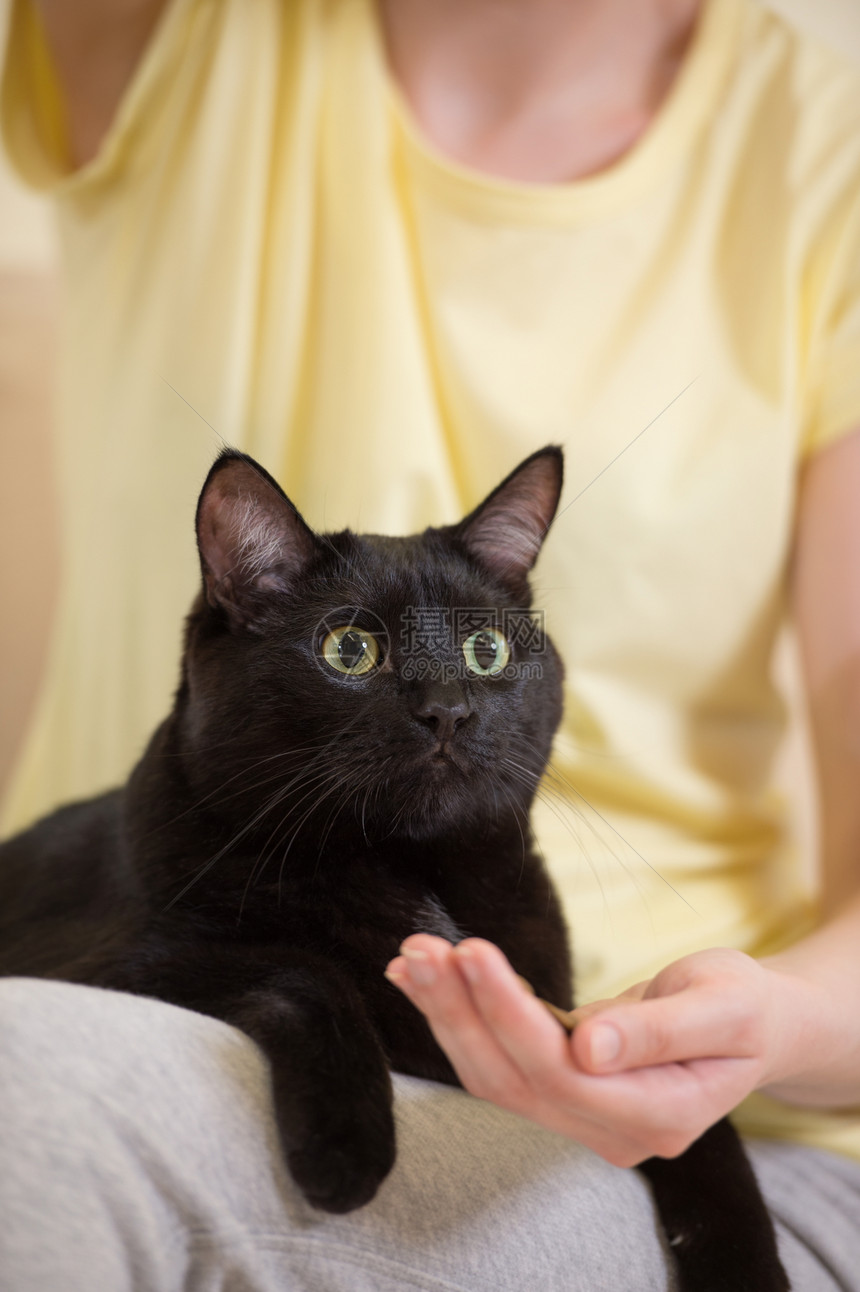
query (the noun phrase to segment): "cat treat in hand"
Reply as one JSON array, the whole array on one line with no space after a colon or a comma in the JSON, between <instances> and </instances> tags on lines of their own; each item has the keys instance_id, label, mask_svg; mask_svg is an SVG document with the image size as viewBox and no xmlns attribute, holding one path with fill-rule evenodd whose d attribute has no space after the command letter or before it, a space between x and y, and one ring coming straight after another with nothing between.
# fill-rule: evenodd
<instances>
[{"instance_id":1,"label":"cat treat in hand","mask_svg":"<svg viewBox=\"0 0 860 1292\"><path fill-rule=\"evenodd\" d=\"M495 942L536 993L564 1018L572 1005L570 956L560 905L528 831L529 811L562 713L562 664L532 607L528 578L555 515L562 484L562 452L551 446L530 456L460 522L407 537L313 532L274 480L252 458L228 450L216 460L200 493L196 521L202 585L188 616L176 700L124 787L65 807L0 847L0 972L60 978L154 997L220 1018L252 1036L270 1061L274 1113L286 1164L309 1205L342 1213L369 1203L396 1159L390 1070L453 1084L458 1079L423 1017L383 974L405 937L423 931L455 943L473 934ZM737 1135L723 1120L676 1160L644 1163L685 1292L780 1292L788 1286L777 1258L773 1229Z\"/></svg>"}]
</instances>

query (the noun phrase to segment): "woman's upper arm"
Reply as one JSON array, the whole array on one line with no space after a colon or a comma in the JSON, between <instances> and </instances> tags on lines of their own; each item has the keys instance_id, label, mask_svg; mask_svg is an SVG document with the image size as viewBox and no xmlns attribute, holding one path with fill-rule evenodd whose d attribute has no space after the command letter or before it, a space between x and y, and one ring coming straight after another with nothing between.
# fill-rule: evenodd
<instances>
[{"instance_id":1,"label":"woman's upper arm","mask_svg":"<svg viewBox=\"0 0 860 1292\"><path fill-rule=\"evenodd\" d=\"M162 11L170 0L54 0L34 0L44 28L63 94L72 161L75 166L83 165L95 155Z\"/></svg>"},{"instance_id":2,"label":"woman's upper arm","mask_svg":"<svg viewBox=\"0 0 860 1292\"><path fill-rule=\"evenodd\" d=\"M860 887L860 427L814 455L803 469L798 502L793 597L818 774L824 892L825 904L831 909Z\"/></svg>"}]
</instances>

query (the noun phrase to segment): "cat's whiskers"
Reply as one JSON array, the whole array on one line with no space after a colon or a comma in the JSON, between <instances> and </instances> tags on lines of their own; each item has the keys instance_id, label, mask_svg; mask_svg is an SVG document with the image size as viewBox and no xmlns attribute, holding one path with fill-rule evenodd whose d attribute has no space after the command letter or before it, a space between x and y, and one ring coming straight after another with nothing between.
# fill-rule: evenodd
<instances>
[{"instance_id":1,"label":"cat's whiskers","mask_svg":"<svg viewBox=\"0 0 860 1292\"><path fill-rule=\"evenodd\" d=\"M316 864L317 870L327 840L336 821L343 809L351 799L355 800L357 806L358 797L365 785L369 786L377 774L375 768L369 766L359 784L344 785L344 791L339 802L335 803L330 811L325 823L318 845Z\"/></svg>"},{"instance_id":2,"label":"cat's whiskers","mask_svg":"<svg viewBox=\"0 0 860 1292\"><path fill-rule=\"evenodd\" d=\"M296 786L307 791L296 804L291 804L289 809L280 819L268 837L253 863L244 888L237 919L240 919L249 890L255 878L261 876L266 865L277 849L278 843L277 837L285 824L290 818L291 813L333 775L332 769L328 768L319 769L312 775L313 767L304 769L286 786L271 799L267 808L267 814L284 801L290 790Z\"/></svg>"},{"instance_id":3,"label":"cat's whiskers","mask_svg":"<svg viewBox=\"0 0 860 1292\"><path fill-rule=\"evenodd\" d=\"M241 769L197 801L167 824L173 824L189 813L196 810L241 776L250 774L265 764L280 759L292 758L301 753L316 751L316 758L311 760L311 766L320 757L331 748L332 744L341 739L362 720L371 708L370 701L355 712L349 720L331 736L322 741L311 741L282 750L254 761L250 767ZM224 797L219 801L223 802L270 782L264 781L252 786L243 786L230 795ZM281 779L278 775L271 780Z\"/></svg>"},{"instance_id":4,"label":"cat's whiskers","mask_svg":"<svg viewBox=\"0 0 860 1292\"><path fill-rule=\"evenodd\" d=\"M320 793L296 824L282 855L278 878L278 896L280 904L281 887L284 869L288 855L303 826L307 821L321 806L330 795L335 793L337 789L343 787L347 796L351 787L344 787L343 782L338 770L331 775L332 786ZM317 855L317 866L314 872L315 879L322 850L320 846Z\"/></svg>"},{"instance_id":5,"label":"cat's whiskers","mask_svg":"<svg viewBox=\"0 0 860 1292\"><path fill-rule=\"evenodd\" d=\"M321 757L330 750L333 744L342 739L365 715L373 704L369 701L343 726L323 744L316 757L271 801L268 810L272 810L286 797L288 792L298 783L300 788L309 784L307 778L314 770ZM253 866L243 896L240 914L252 879L257 871L261 874L270 857L278 846L277 836L296 808L307 799L312 791L308 791L297 803L292 804L290 810L277 825L264 846L262 858L258 857ZM339 774L339 768L331 769L326 768L319 772L312 783L319 787L320 782L325 783L326 776L330 771L336 778ZM298 829L307 817L306 812L299 824ZM275 841L270 851L268 843Z\"/></svg>"},{"instance_id":6,"label":"cat's whiskers","mask_svg":"<svg viewBox=\"0 0 860 1292\"><path fill-rule=\"evenodd\" d=\"M605 903L607 902L600 873L592 860L588 847L576 825L584 826L601 849L607 851L628 877L641 897L645 900L635 875L622 857L598 830L582 809L571 801L568 793L552 782L545 773L535 789L535 795L560 822L577 845L579 853L588 866L599 886Z\"/></svg>"},{"instance_id":7,"label":"cat's whiskers","mask_svg":"<svg viewBox=\"0 0 860 1292\"><path fill-rule=\"evenodd\" d=\"M519 813L523 811L513 798L503 781L493 780L493 787L494 802L496 802L495 789L500 790L511 810L520 835L522 847L522 852L520 880L525 866L528 848ZM528 810L527 807L524 811L524 817L528 820ZM503 765L505 760L503 756Z\"/></svg>"},{"instance_id":8,"label":"cat's whiskers","mask_svg":"<svg viewBox=\"0 0 860 1292\"><path fill-rule=\"evenodd\" d=\"M240 769L181 812L168 820L160 823L142 837L147 838L175 824L184 817L197 810L217 795L220 795L224 788L242 776L249 775L265 764L281 759L293 758L298 754L320 748L319 742L311 742L303 746L295 746L255 760L248 767ZM224 796L218 801L223 802L271 782L265 779L252 786L243 786L229 795ZM228 747L235 744L235 738L220 743L212 748ZM183 752L170 757L187 758L188 754ZM277 775L270 780L280 779Z\"/></svg>"},{"instance_id":9,"label":"cat's whiskers","mask_svg":"<svg viewBox=\"0 0 860 1292\"><path fill-rule=\"evenodd\" d=\"M164 909L169 909L178 901L224 856L230 851L273 810L284 797L288 787L281 786L229 840L210 858L198 870L184 886L166 905ZM305 775L308 769L303 769L299 776Z\"/></svg>"},{"instance_id":10,"label":"cat's whiskers","mask_svg":"<svg viewBox=\"0 0 860 1292\"><path fill-rule=\"evenodd\" d=\"M282 773L270 776L234 791L229 795L225 796L221 802L226 802L230 799L249 793L275 783L279 784L284 790L288 790L307 772L316 766L321 755L327 752L330 747L328 743L322 747L318 747L318 755L309 762L303 765L295 774L291 781L284 783ZM292 750L288 753L292 755L300 751Z\"/></svg>"},{"instance_id":11,"label":"cat's whiskers","mask_svg":"<svg viewBox=\"0 0 860 1292\"><path fill-rule=\"evenodd\" d=\"M384 837L386 839L391 837L395 834L398 827L406 812L409 805L408 800L404 799L403 803L396 811L391 821L390 829Z\"/></svg>"},{"instance_id":12,"label":"cat's whiskers","mask_svg":"<svg viewBox=\"0 0 860 1292\"><path fill-rule=\"evenodd\" d=\"M314 811L328 796L336 788L337 778L333 772L325 771L317 775L298 803L304 802L309 798L314 798L308 810L295 822L295 805L291 805L278 821L253 865L247 880L239 913L240 918L246 897L254 882L260 883L266 868L285 841L284 831L292 825L292 832L286 836L288 842L282 855L278 881L279 901L282 874L287 855L299 834L304 823Z\"/></svg>"},{"instance_id":13,"label":"cat's whiskers","mask_svg":"<svg viewBox=\"0 0 860 1292\"><path fill-rule=\"evenodd\" d=\"M635 848L607 818L603 816L585 796L567 779L550 758L547 763L546 774L549 778L554 778L562 784L566 790L573 794L583 802L589 810L604 824L647 866L649 870L693 911L698 914L692 905L639 850Z\"/></svg>"},{"instance_id":14,"label":"cat's whiskers","mask_svg":"<svg viewBox=\"0 0 860 1292\"><path fill-rule=\"evenodd\" d=\"M556 818L574 841L580 854L583 858L594 876L600 890L605 909L608 909L608 903L602 880L598 870L593 864L580 836L564 813L569 810L580 820L587 824L582 813L564 799L560 793L545 783L539 783L535 786L533 773L523 774L510 756L505 755L505 763L511 775L532 791L534 795Z\"/></svg>"},{"instance_id":15,"label":"cat's whiskers","mask_svg":"<svg viewBox=\"0 0 860 1292\"><path fill-rule=\"evenodd\" d=\"M255 871L259 868L259 874L278 848L285 840L278 837L286 825L293 824L292 832L283 854L279 873L278 890L280 892L283 870L288 854L305 823L325 801L343 783L346 795L354 791L354 778L344 777L340 765L317 772L308 790L298 801L291 804L290 809L281 819L267 841L265 854L261 862L255 863ZM312 802L298 820L294 822L295 810L311 796L315 796ZM372 777L373 773L371 768L368 772L368 779ZM363 779L359 789L365 785ZM304 785L310 784L306 779ZM268 846L272 840L272 847Z\"/></svg>"},{"instance_id":16,"label":"cat's whiskers","mask_svg":"<svg viewBox=\"0 0 860 1292\"><path fill-rule=\"evenodd\" d=\"M608 911L610 906L600 873L592 861L589 851L577 830L573 829L568 813L585 826L601 849L609 853L626 875L641 901L646 914L651 920L651 911L647 894L634 870L596 827L583 810L570 800L574 794L591 812L665 884L693 910L692 906L671 884L589 801L558 769L549 759L544 774L534 794L560 822L576 843L580 854L588 866L600 889L604 907ZM512 773L522 768L515 760L506 755L506 761ZM529 778L533 781L533 772L528 772Z\"/></svg>"},{"instance_id":17,"label":"cat's whiskers","mask_svg":"<svg viewBox=\"0 0 860 1292\"><path fill-rule=\"evenodd\" d=\"M342 728L324 743L317 756L283 787L270 803L270 811L286 798L289 792L297 787L307 789L300 799L290 805L290 812L294 813L296 808L309 797L314 790L306 787L315 785L318 789L320 782L324 783L327 778L332 777L337 781L343 771L339 764L335 767L327 766L321 769L317 766L323 754L329 752L333 743L342 738L357 719L354 717L351 722ZM280 820L264 846L264 852L272 839L280 830L289 818L289 813ZM312 773L316 774L309 780Z\"/></svg>"},{"instance_id":18,"label":"cat's whiskers","mask_svg":"<svg viewBox=\"0 0 860 1292\"><path fill-rule=\"evenodd\" d=\"M262 819L277 806L297 778L293 777L293 781L282 787L272 795L241 829L207 861L178 893L167 904L164 909L169 909L187 893L218 861L259 824ZM369 703L362 707L320 747L314 759L296 775L300 777L310 771L335 742L343 738L366 714L370 707ZM257 761L251 769L242 769L247 772L275 759L294 754L299 746L291 750L279 752ZM221 788L236 779L243 772L239 772L222 784ZM200 802L206 802L218 789L206 795ZM314 741L305 747L313 747ZM177 820L186 813L181 813Z\"/></svg>"},{"instance_id":19,"label":"cat's whiskers","mask_svg":"<svg viewBox=\"0 0 860 1292\"><path fill-rule=\"evenodd\" d=\"M540 797L542 802L552 810L552 800L563 811L571 814L584 825L600 848L609 854L614 862L618 865L634 888L649 922L653 921L647 895L633 868L597 828L582 809L570 801L569 793L553 784L548 765L541 787ZM611 918L611 905L605 889L598 866L593 862L588 849L578 833L571 830L568 823L568 828L578 842L580 851L599 887L605 913ZM618 831L614 831L618 838L638 856L637 852ZM587 799L579 795L586 807L594 811ZM596 813L600 820L610 825L600 814ZM557 809L555 813L560 820L560 814Z\"/></svg>"},{"instance_id":20,"label":"cat's whiskers","mask_svg":"<svg viewBox=\"0 0 860 1292\"><path fill-rule=\"evenodd\" d=\"M371 795L371 804L375 799L377 806L383 789L386 788L387 783L379 779L372 788ZM392 754L388 754L385 758L389 761L396 761L396 756Z\"/></svg>"},{"instance_id":21,"label":"cat's whiskers","mask_svg":"<svg viewBox=\"0 0 860 1292\"><path fill-rule=\"evenodd\" d=\"M197 810L223 790L225 786L230 784L241 776L248 774L264 764L285 756L293 751L282 751L274 754L255 760L250 767L241 769L210 791L200 799L193 802L184 810L166 821L160 822L142 837L147 839L175 824L193 812ZM175 757L187 757L186 753L179 753Z\"/></svg>"},{"instance_id":22,"label":"cat's whiskers","mask_svg":"<svg viewBox=\"0 0 860 1292\"><path fill-rule=\"evenodd\" d=\"M372 782L369 781L364 793L362 800L360 818L360 822L362 834L365 844L369 842L367 835L365 815L369 796L372 788Z\"/></svg>"},{"instance_id":23,"label":"cat's whiskers","mask_svg":"<svg viewBox=\"0 0 860 1292\"><path fill-rule=\"evenodd\" d=\"M362 833L365 843L369 844L366 828L366 811L370 801L374 796L378 797L381 789L386 782L382 774L381 767L394 761L396 756L390 753L383 756L381 763L377 761L376 774L368 778L368 783L363 796L360 816Z\"/></svg>"}]
</instances>

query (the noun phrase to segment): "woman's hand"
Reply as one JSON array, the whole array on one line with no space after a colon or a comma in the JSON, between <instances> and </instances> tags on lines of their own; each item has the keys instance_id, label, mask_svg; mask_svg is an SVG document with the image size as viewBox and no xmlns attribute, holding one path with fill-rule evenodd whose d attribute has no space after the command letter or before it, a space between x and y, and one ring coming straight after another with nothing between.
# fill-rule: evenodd
<instances>
[{"instance_id":1,"label":"woman's hand","mask_svg":"<svg viewBox=\"0 0 860 1292\"><path fill-rule=\"evenodd\" d=\"M575 1016L581 1020L571 1037L520 984L498 948L471 938L455 948L427 934L410 937L388 973L425 1015L467 1089L586 1144L613 1163L630 1166L650 1156L677 1154L756 1087L790 1102L813 1107L858 1108L860 1100L860 748L857 737L860 696L860 427L812 456L800 479L793 591L817 761L822 829L823 906L831 920L802 940L761 964L734 950L709 950L683 958L616 999L580 1007Z\"/></svg>"},{"instance_id":2,"label":"woman's hand","mask_svg":"<svg viewBox=\"0 0 860 1292\"><path fill-rule=\"evenodd\" d=\"M420 933L407 939L386 975L421 1009L467 1090L584 1144L615 1165L632 1166L653 1155L675 1157L756 1087L791 1074L793 1056L803 1044L802 1016L816 1004L795 981L733 950L708 950L684 958L615 999L586 1005L575 1011L576 1028L570 1036L522 986L501 951L489 942L471 938L454 947L441 939Z\"/></svg>"}]
</instances>

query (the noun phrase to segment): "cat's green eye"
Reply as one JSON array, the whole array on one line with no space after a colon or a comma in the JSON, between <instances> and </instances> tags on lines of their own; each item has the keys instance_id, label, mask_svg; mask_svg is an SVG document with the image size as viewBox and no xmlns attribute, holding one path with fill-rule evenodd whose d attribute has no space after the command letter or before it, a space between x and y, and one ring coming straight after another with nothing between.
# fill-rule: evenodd
<instances>
[{"instance_id":1,"label":"cat's green eye","mask_svg":"<svg viewBox=\"0 0 860 1292\"><path fill-rule=\"evenodd\" d=\"M325 638L322 647L323 657L332 668L341 673L353 676L360 676L369 673L377 663L380 652L377 640L370 632L352 625L333 629Z\"/></svg>"},{"instance_id":2,"label":"cat's green eye","mask_svg":"<svg viewBox=\"0 0 860 1292\"><path fill-rule=\"evenodd\" d=\"M510 646L505 636L500 630L493 628L486 628L471 634L463 643L463 650L467 666L471 672L481 676L495 676L502 672L510 657Z\"/></svg>"}]
</instances>

